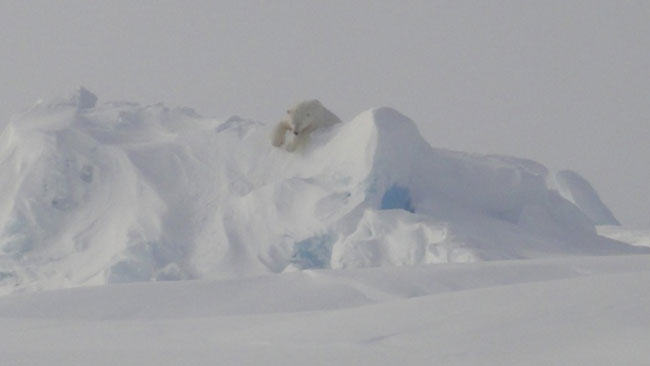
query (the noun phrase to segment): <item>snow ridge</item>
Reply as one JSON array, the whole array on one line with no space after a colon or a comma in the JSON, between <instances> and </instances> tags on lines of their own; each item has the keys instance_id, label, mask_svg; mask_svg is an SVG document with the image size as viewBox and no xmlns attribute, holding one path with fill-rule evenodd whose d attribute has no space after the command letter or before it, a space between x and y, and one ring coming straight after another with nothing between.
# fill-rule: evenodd
<instances>
[{"instance_id":1,"label":"snow ridge","mask_svg":"<svg viewBox=\"0 0 650 366\"><path fill-rule=\"evenodd\" d=\"M342 268L528 258L573 254L616 254L648 251L596 236L591 207L576 199L572 204L546 185L547 170L541 164L517 158L468 154L432 148L421 136L414 122L390 107L365 111L353 120L313 134L306 149L298 154L272 148L268 140L270 125L235 117L222 122L200 116L190 109L121 102L97 103L96 96L82 87L70 97L39 103L9 123L0 136L0 190L5 198L0 204L0 293L122 282L246 276L310 268Z\"/></svg>"}]
</instances>

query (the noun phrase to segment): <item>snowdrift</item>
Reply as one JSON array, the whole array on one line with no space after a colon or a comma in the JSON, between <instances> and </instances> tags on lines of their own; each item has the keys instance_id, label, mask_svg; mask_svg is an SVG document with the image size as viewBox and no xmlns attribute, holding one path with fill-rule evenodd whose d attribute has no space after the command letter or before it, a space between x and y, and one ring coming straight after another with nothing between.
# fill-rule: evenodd
<instances>
[{"instance_id":1,"label":"snowdrift","mask_svg":"<svg viewBox=\"0 0 650 366\"><path fill-rule=\"evenodd\" d=\"M421 136L413 122L390 107L366 111L351 121L313 135L306 149L296 154L273 148L269 142L270 125L235 117L223 122L201 117L189 108L168 108L162 105L143 106L125 101L98 104L95 95L82 88L70 97L39 103L11 120L0 136L0 193L0 293L122 282L244 276L312 268L340 268L530 258L564 255L597 255L647 252L647 248L634 247L596 235L592 213L597 210L577 197L572 203L547 185L548 170L539 163L511 157L475 155L432 148ZM569 178L567 187L584 186L582 181Z\"/></svg>"}]
</instances>

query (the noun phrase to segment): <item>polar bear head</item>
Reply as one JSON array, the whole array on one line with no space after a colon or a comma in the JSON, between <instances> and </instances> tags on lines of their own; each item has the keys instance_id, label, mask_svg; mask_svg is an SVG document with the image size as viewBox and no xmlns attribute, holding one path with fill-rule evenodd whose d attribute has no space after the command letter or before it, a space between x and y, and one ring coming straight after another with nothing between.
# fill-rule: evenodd
<instances>
[{"instance_id":1,"label":"polar bear head","mask_svg":"<svg viewBox=\"0 0 650 366\"><path fill-rule=\"evenodd\" d=\"M291 108L287 110L287 115L285 120L295 136L317 126L321 123L322 116L324 108L320 102L314 99L314 100L303 101L295 105Z\"/></svg>"}]
</instances>

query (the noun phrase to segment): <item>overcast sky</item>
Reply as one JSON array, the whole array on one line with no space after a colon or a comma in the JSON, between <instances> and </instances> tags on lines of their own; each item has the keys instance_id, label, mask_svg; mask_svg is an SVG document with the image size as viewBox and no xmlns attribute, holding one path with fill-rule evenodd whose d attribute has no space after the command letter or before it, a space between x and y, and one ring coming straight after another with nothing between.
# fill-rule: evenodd
<instances>
[{"instance_id":1,"label":"overcast sky","mask_svg":"<svg viewBox=\"0 0 650 366\"><path fill-rule=\"evenodd\" d=\"M509 154L538 160L552 169L574 169L589 179L623 224L650 226L650 1L628 1L326 1L16 1L0 0L0 120L4 121L39 98L68 92L77 85L84 85L97 94L100 100L132 100L146 104L163 102L171 106L191 106L203 115L224 118L234 114L269 122L278 120L287 106L298 100L316 97L346 121L367 108L389 105L414 119L433 146L474 152Z\"/></svg>"}]
</instances>

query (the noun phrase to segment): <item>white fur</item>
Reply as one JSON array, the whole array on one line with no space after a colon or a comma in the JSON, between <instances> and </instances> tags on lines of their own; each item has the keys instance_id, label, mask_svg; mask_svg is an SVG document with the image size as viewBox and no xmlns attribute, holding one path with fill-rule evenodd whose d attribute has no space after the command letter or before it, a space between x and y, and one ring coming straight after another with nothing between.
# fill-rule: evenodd
<instances>
[{"instance_id":1,"label":"white fur","mask_svg":"<svg viewBox=\"0 0 650 366\"><path fill-rule=\"evenodd\" d=\"M271 141L272 145L278 147L285 145L286 150L293 151L307 142L309 136L314 130L327 127L342 122L339 118L327 109L317 100L309 100L298 103L287 111L287 116L275 126L272 132ZM286 137L287 131L295 135L291 141L287 141Z\"/></svg>"}]
</instances>

